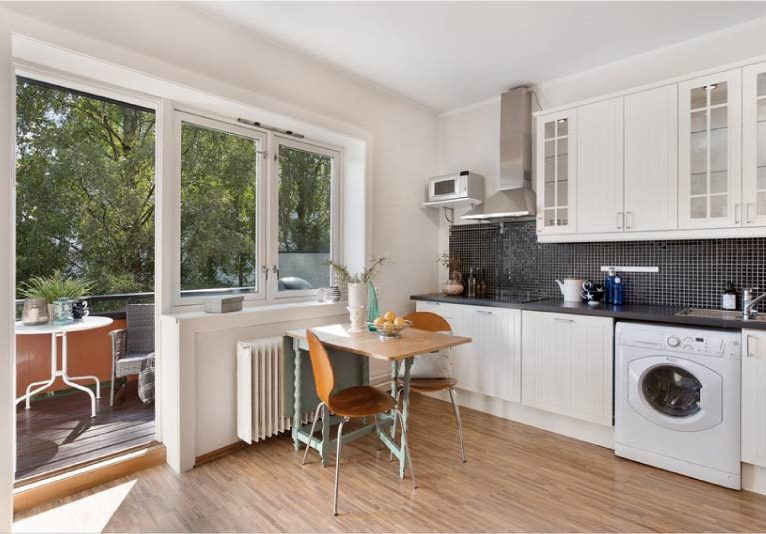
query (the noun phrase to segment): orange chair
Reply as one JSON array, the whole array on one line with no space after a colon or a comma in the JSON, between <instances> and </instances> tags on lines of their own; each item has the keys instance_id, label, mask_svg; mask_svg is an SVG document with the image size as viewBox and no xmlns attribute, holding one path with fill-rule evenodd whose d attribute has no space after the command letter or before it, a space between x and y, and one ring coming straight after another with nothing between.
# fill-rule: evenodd
<instances>
[{"instance_id":1,"label":"orange chair","mask_svg":"<svg viewBox=\"0 0 766 534\"><path fill-rule=\"evenodd\" d=\"M454 388L457 384L457 380L449 377L414 377L410 379L410 391L426 393L445 391L449 394L457 424L458 433L462 462L466 463L466 459L461 418L455 395ZM412 322L412 328L434 332L451 333L452 329L449 323L442 317L437 314L429 312L416 312L406 315L405 319ZM397 381L400 393L405 381L398 376ZM396 404L398 409L398 396L397 392Z\"/></svg>"},{"instance_id":2,"label":"orange chair","mask_svg":"<svg viewBox=\"0 0 766 534\"><path fill-rule=\"evenodd\" d=\"M392 410L402 424L403 444L414 488L417 487L409 446L401 412L396 407L396 403L390 395L372 386L355 386L333 393L335 386L335 377L327 351L315 334L309 330L307 336L316 390L320 402L316 409L308 440L312 438L322 409L322 419L331 413L342 418L337 431L336 472L333 506L333 514L337 515L343 425L352 418L362 418L375 416ZM308 442L301 464L305 464L309 448Z\"/></svg>"}]
</instances>

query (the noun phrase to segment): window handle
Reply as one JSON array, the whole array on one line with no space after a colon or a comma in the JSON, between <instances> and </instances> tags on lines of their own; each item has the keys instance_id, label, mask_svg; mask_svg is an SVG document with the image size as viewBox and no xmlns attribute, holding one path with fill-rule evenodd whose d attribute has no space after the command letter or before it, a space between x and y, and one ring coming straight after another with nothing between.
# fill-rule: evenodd
<instances>
[{"instance_id":1,"label":"window handle","mask_svg":"<svg viewBox=\"0 0 766 534\"><path fill-rule=\"evenodd\" d=\"M277 265L273 265L272 268L272 272L276 275L277 279L279 279L280 273L280 271Z\"/></svg>"},{"instance_id":2,"label":"window handle","mask_svg":"<svg viewBox=\"0 0 766 534\"><path fill-rule=\"evenodd\" d=\"M269 276L269 269L266 265L262 265L261 268L261 269L264 274L266 280L268 280Z\"/></svg>"},{"instance_id":3,"label":"window handle","mask_svg":"<svg viewBox=\"0 0 766 534\"><path fill-rule=\"evenodd\" d=\"M621 230L623 225L623 212L621 211L617 211L617 225L616 225L618 230Z\"/></svg>"}]
</instances>

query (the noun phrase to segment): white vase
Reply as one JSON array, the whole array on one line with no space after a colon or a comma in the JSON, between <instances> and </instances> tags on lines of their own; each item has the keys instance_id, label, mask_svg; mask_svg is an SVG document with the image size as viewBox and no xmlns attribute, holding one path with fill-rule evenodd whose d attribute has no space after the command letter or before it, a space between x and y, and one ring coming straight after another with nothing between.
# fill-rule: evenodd
<instances>
[{"instance_id":1,"label":"white vase","mask_svg":"<svg viewBox=\"0 0 766 534\"><path fill-rule=\"evenodd\" d=\"M366 283L348 283L348 307L353 308L366 307L368 303L368 287Z\"/></svg>"},{"instance_id":2,"label":"white vase","mask_svg":"<svg viewBox=\"0 0 766 534\"><path fill-rule=\"evenodd\" d=\"M360 332L365 330L366 324L365 322L367 314L368 292L368 288L366 283L348 283L348 308L352 332Z\"/></svg>"}]
</instances>

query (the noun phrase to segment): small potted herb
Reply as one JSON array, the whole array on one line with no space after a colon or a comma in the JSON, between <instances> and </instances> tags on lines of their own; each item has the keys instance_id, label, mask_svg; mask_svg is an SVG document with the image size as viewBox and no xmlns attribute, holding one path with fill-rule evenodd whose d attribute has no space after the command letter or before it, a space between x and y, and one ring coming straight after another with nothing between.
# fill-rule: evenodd
<instances>
[{"instance_id":1,"label":"small potted herb","mask_svg":"<svg viewBox=\"0 0 766 534\"><path fill-rule=\"evenodd\" d=\"M22 315L22 323L30 325L48 323L53 317L53 303L59 299L77 300L86 295L92 290L92 285L88 280L67 277L58 269L49 276L34 276L19 289L20 294L25 297L24 308ZM40 309L47 309L47 318L44 312Z\"/></svg>"}]
</instances>

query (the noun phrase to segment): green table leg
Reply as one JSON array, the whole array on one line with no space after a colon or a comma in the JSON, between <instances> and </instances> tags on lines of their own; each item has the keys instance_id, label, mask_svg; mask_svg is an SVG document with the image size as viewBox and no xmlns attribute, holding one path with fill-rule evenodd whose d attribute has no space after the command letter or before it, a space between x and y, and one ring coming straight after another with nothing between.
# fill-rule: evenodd
<instances>
[{"instance_id":1,"label":"green table leg","mask_svg":"<svg viewBox=\"0 0 766 534\"><path fill-rule=\"evenodd\" d=\"M402 425L407 429L410 394L410 389L411 369L414 358L412 357L404 359L404 373L403 382L404 382L401 395L402 399ZM405 444L404 439L404 435L403 433L400 442L400 478L403 479L405 472L407 455L405 453L405 448L410 444Z\"/></svg>"},{"instance_id":2,"label":"green table leg","mask_svg":"<svg viewBox=\"0 0 766 534\"><path fill-rule=\"evenodd\" d=\"M293 342L294 354L294 410L292 434L294 449L297 452L300 448L300 442L298 438L298 433L301 426L302 409L301 404L301 395L302 391L301 386L301 357L302 351L299 345L299 340L295 337Z\"/></svg>"},{"instance_id":3,"label":"green table leg","mask_svg":"<svg viewBox=\"0 0 766 534\"><path fill-rule=\"evenodd\" d=\"M400 365L400 361L394 360L391 364L391 394L394 399L396 399L398 390L397 378L399 373ZM395 413L392 413L393 418L393 422L391 428L391 439L395 441L395 439L397 420ZM389 459L392 460L392 455L390 455Z\"/></svg>"}]
</instances>

